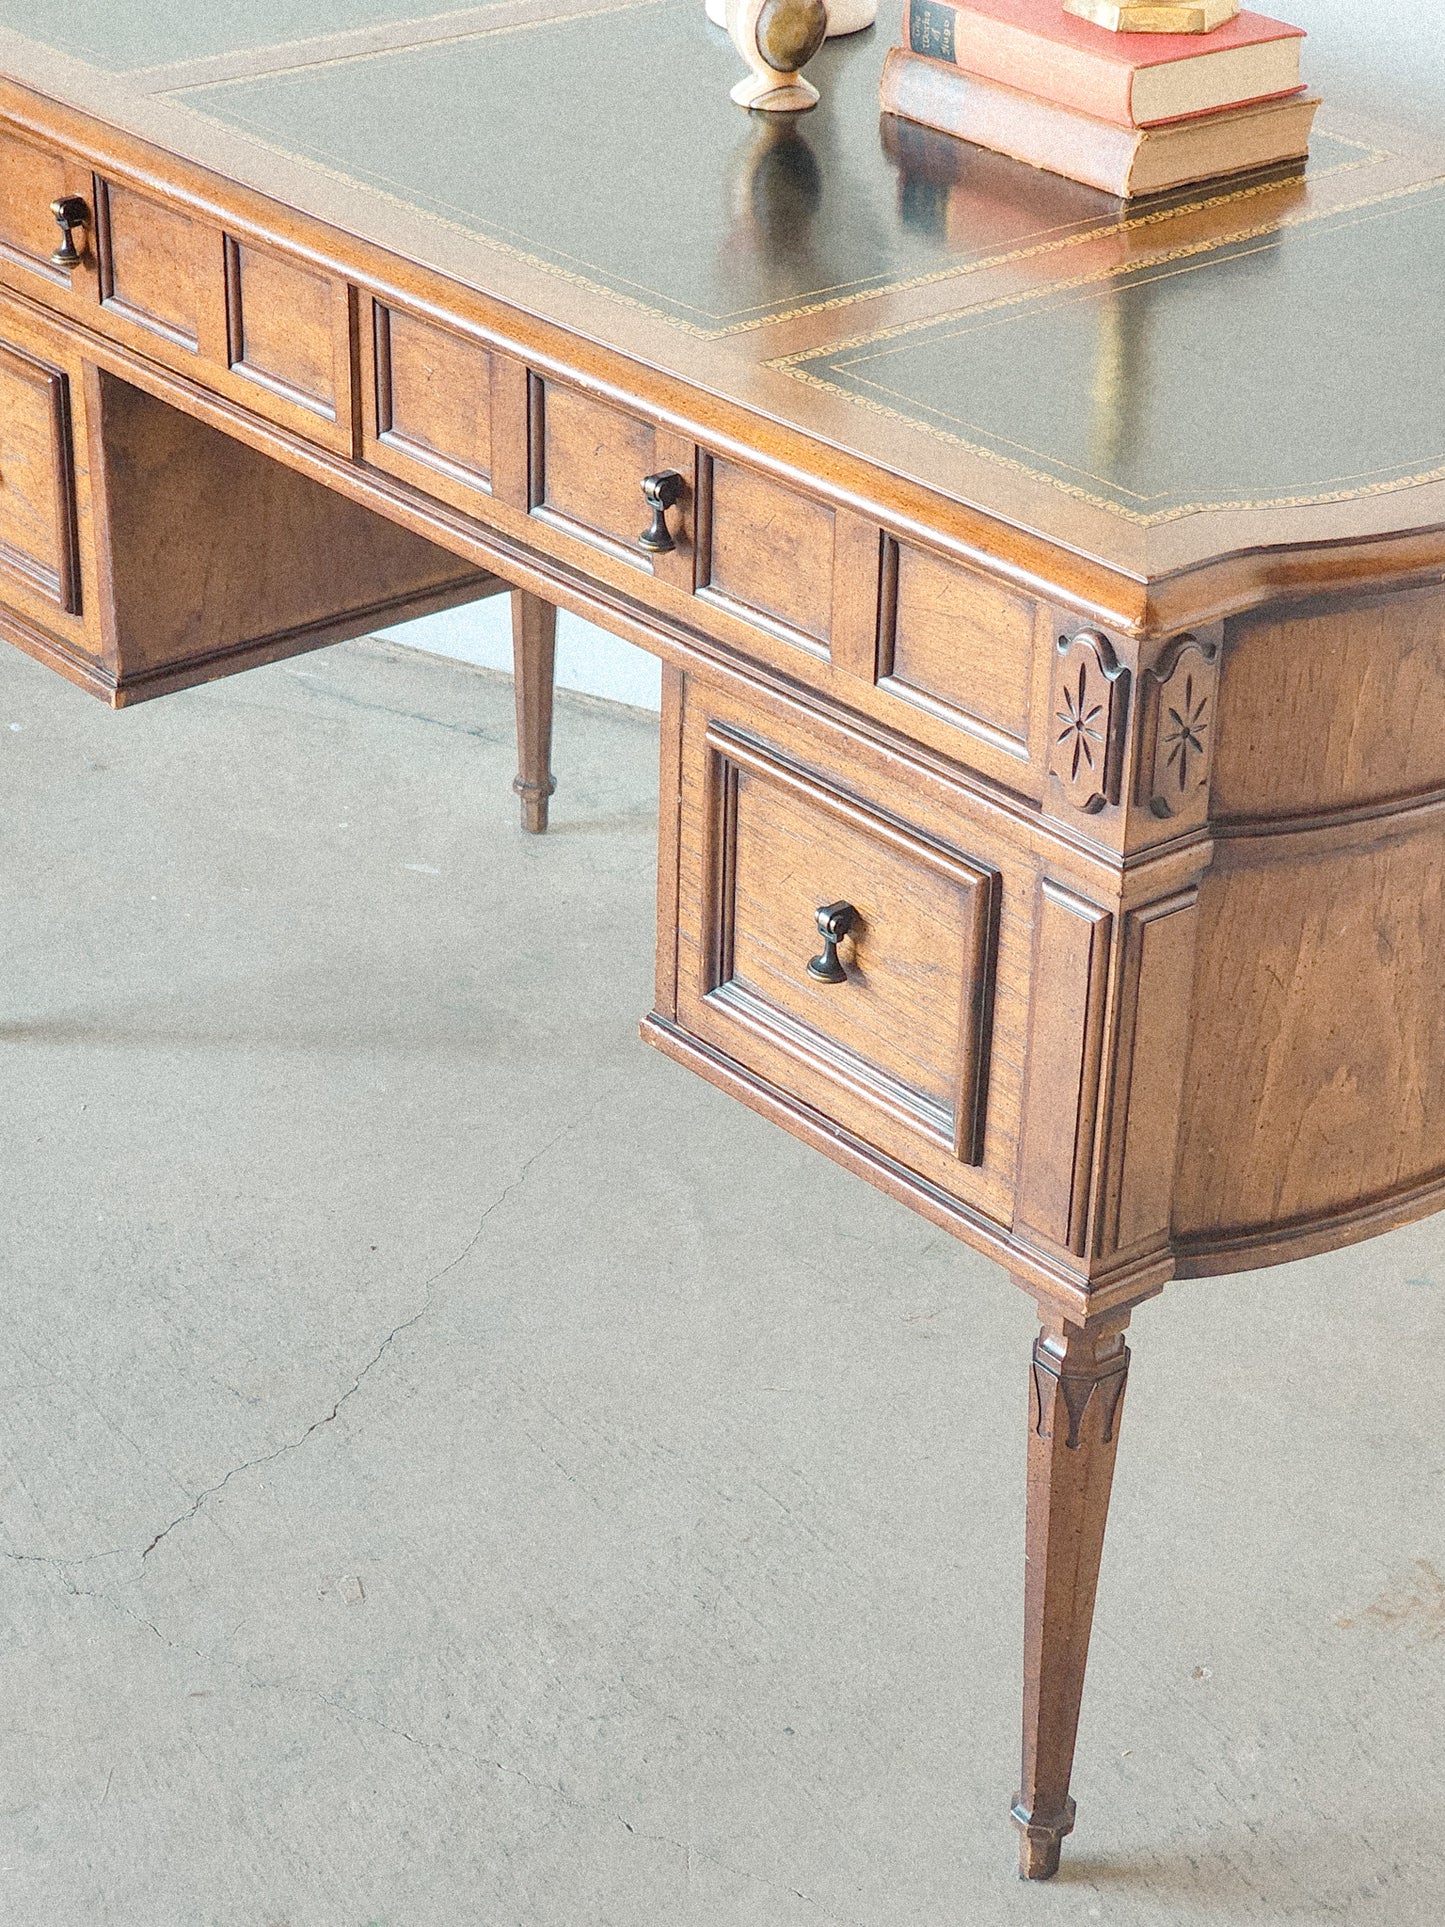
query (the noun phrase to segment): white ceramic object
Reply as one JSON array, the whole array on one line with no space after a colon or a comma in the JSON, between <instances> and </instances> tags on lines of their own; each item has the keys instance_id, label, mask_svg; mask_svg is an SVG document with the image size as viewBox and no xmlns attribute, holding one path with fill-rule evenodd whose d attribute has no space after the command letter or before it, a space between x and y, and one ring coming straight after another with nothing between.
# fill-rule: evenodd
<instances>
[{"instance_id":1,"label":"white ceramic object","mask_svg":"<svg viewBox=\"0 0 1445 1927\"><path fill-rule=\"evenodd\" d=\"M877 14L878 0L825 0L828 14L828 37L838 37L859 31L873 24ZM727 30L726 0L705 0L706 17L715 25Z\"/></svg>"},{"instance_id":2,"label":"white ceramic object","mask_svg":"<svg viewBox=\"0 0 1445 1927\"><path fill-rule=\"evenodd\" d=\"M727 32L750 70L730 91L730 99L738 106L756 112L790 114L807 111L819 101L818 91L801 73L775 64L780 58L796 60L799 69L820 50L827 32L823 0L727 0ZM771 53L765 56L762 45L768 45Z\"/></svg>"}]
</instances>

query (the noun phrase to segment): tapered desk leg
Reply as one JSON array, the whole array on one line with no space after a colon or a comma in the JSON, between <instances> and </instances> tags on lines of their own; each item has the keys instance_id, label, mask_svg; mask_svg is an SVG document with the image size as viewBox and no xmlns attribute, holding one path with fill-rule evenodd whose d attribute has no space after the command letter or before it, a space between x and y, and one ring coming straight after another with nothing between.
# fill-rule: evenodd
<instances>
[{"instance_id":1,"label":"tapered desk leg","mask_svg":"<svg viewBox=\"0 0 1445 1927\"><path fill-rule=\"evenodd\" d=\"M548 819L548 800L557 787L550 771L554 685L556 609L527 591L515 590L511 594L515 696L519 765L513 788L520 797L523 828L532 832L546 831Z\"/></svg>"},{"instance_id":2,"label":"tapered desk leg","mask_svg":"<svg viewBox=\"0 0 1445 1927\"><path fill-rule=\"evenodd\" d=\"M1021 1786L1012 1813L1021 1830L1020 1876L1046 1880L1058 1870L1062 1839L1073 1827L1075 1809L1069 1786L1129 1354L1122 1335L1128 1313L1120 1313L1087 1330L1048 1320L1033 1349L1028 1457L1024 1706Z\"/></svg>"}]
</instances>

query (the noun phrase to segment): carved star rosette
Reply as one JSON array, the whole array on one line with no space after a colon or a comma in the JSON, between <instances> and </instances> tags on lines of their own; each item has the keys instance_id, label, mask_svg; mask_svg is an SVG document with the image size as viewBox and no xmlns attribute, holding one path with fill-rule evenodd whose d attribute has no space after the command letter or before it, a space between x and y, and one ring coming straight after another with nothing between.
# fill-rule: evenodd
<instances>
[{"instance_id":1,"label":"carved star rosette","mask_svg":"<svg viewBox=\"0 0 1445 1927\"><path fill-rule=\"evenodd\" d=\"M1127 719L1129 674L1105 637L1091 630L1059 638L1052 688L1049 770L1071 802L1090 815L1119 801L1119 783Z\"/></svg>"},{"instance_id":2,"label":"carved star rosette","mask_svg":"<svg viewBox=\"0 0 1445 1927\"><path fill-rule=\"evenodd\" d=\"M1143 759L1144 789L1152 815L1161 819L1202 820L1207 808L1219 655L1218 643L1189 633L1171 643L1148 674L1146 683L1151 695L1149 723L1151 738L1148 752Z\"/></svg>"}]
</instances>

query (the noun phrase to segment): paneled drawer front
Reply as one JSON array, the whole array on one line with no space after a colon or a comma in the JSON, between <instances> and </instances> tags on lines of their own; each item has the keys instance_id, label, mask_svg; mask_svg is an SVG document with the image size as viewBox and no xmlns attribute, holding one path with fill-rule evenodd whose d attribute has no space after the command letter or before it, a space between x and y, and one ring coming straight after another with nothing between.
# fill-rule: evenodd
<instances>
[{"instance_id":1,"label":"paneled drawer front","mask_svg":"<svg viewBox=\"0 0 1445 1927\"><path fill-rule=\"evenodd\" d=\"M204 222L130 188L101 181L98 185L95 229L99 259L100 300L104 309L194 356L199 354L208 301L213 301L221 267L220 236Z\"/></svg>"},{"instance_id":2,"label":"paneled drawer front","mask_svg":"<svg viewBox=\"0 0 1445 1927\"><path fill-rule=\"evenodd\" d=\"M905 773L831 747L825 721L779 703L763 728L756 703L744 707L688 678L683 726L677 1010L682 1027L956 1194L1007 1216L1016 1130L1021 1028L1028 967L1028 891L1006 838L944 788L935 796ZM830 946L821 920L828 911L843 934Z\"/></svg>"},{"instance_id":3,"label":"paneled drawer front","mask_svg":"<svg viewBox=\"0 0 1445 1927\"><path fill-rule=\"evenodd\" d=\"M709 783L723 819L709 998L742 1020L812 1054L843 1081L975 1163L981 1141L984 1039L993 961L989 953L997 875L921 838L829 784L724 731L709 732ZM830 952L817 917L835 905L832 927L849 926Z\"/></svg>"},{"instance_id":4,"label":"paneled drawer front","mask_svg":"<svg viewBox=\"0 0 1445 1927\"><path fill-rule=\"evenodd\" d=\"M704 462L699 519L698 595L821 656L827 656L833 627L836 532L834 510L746 467L716 456Z\"/></svg>"},{"instance_id":5,"label":"paneled drawer front","mask_svg":"<svg viewBox=\"0 0 1445 1927\"><path fill-rule=\"evenodd\" d=\"M334 424L348 413L350 342L347 289L313 267L271 251L227 237L225 255L228 358L234 373L309 415Z\"/></svg>"},{"instance_id":6,"label":"paneled drawer front","mask_svg":"<svg viewBox=\"0 0 1445 1927\"><path fill-rule=\"evenodd\" d=\"M671 469L680 476L683 497L667 514L669 533L679 546L668 554L670 562L689 553L692 480L691 450L680 464L676 438L663 435L647 420L557 382L532 376L529 383L530 511L535 517L601 548L640 569L653 572L656 558L638 542L652 515L641 488L645 478Z\"/></svg>"},{"instance_id":7,"label":"paneled drawer front","mask_svg":"<svg viewBox=\"0 0 1445 1927\"><path fill-rule=\"evenodd\" d=\"M939 554L889 540L885 545L878 665L879 686L949 722L978 741L1023 762L1031 757L1039 714L1048 703L1048 613L1033 602Z\"/></svg>"},{"instance_id":8,"label":"paneled drawer front","mask_svg":"<svg viewBox=\"0 0 1445 1927\"><path fill-rule=\"evenodd\" d=\"M228 234L218 220L119 180L96 177L94 184L94 273L76 279L89 285L101 312L86 318L121 344L176 369L249 410L341 453L353 452L352 305L348 284L298 255Z\"/></svg>"},{"instance_id":9,"label":"paneled drawer front","mask_svg":"<svg viewBox=\"0 0 1445 1927\"><path fill-rule=\"evenodd\" d=\"M18 580L61 613L77 616L81 609L77 490L70 384L66 371L0 338L0 565L11 580Z\"/></svg>"},{"instance_id":10,"label":"paneled drawer front","mask_svg":"<svg viewBox=\"0 0 1445 1927\"><path fill-rule=\"evenodd\" d=\"M91 536L91 496L85 425L85 400L79 364L42 323L0 307L0 604L69 654L94 659L101 651Z\"/></svg>"},{"instance_id":11,"label":"paneled drawer front","mask_svg":"<svg viewBox=\"0 0 1445 1927\"><path fill-rule=\"evenodd\" d=\"M55 267L49 258L61 245L61 232L51 212L51 203L69 192L66 163L61 153L41 147L5 130L0 133L0 257L39 272L62 287L68 285L69 277L64 269Z\"/></svg>"},{"instance_id":12,"label":"paneled drawer front","mask_svg":"<svg viewBox=\"0 0 1445 1927\"><path fill-rule=\"evenodd\" d=\"M475 508L477 495L491 493L493 356L485 343L377 300L372 302L373 381L365 453L370 462L464 509Z\"/></svg>"}]
</instances>

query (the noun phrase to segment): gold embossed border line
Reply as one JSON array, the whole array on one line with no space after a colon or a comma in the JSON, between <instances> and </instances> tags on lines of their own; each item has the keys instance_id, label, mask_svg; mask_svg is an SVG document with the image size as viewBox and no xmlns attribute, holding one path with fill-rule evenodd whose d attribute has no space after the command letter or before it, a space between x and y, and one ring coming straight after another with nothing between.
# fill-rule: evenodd
<instances>
[{"instance_id":1,"label":"gold embossed border line","mask_svg":"<svg viewBox=\"0 0 1445 1927\"><path fill-rule=\"evenodd\" d=\"M1350 500L1445 480L1445 342L1433 277L1420 264L1445 258L1445 181L1433 179L1326 211L1307 209L1227 240L1200 240L1134 265L1103 265L1065 280L999 293L944 314L774 360L775 368L1148 527L1209 509L1290 507Z\"/></svg>"},{"instance_id":2,"label":"gold embossed border line","mask_svg":"<svg viewBox=\"0 0 1445 1927\"><path fill-rule=\"evenodd\" d=\"M524 262L708 339L736 336L877 299L897 299L997 265L1140 230L1171 215L1179 197L1144 210L921 129L922 144L880 140L877 86L883 35L828 43L815 64L824 102L809 116L744 117L727 99L738 56L693 0L642 0L577 9L557 0L538 0L525 17L500 3L449 40L350 52L206 83L178 71L170 100L361 191L414 210ZM1384 158L1359 144L1328 137L1318 142L1311 181ZM963 186L941 194L934 175L939 154L972 156ZM1210 205L1246 204L1260 183L1222 188Z\"/></svg>"}]
</instances>

